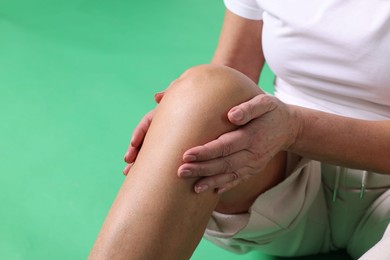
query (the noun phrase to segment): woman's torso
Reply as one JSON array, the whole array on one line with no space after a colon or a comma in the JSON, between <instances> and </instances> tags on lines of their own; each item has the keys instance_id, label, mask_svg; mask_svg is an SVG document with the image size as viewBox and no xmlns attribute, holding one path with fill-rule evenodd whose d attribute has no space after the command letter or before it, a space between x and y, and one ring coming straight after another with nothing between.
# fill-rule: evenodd
<instances>
[{"instance_id":1,"label":"woman's torso","mask_svg":"<svg viewBox=\"0 0 390 260\"><path fill-rule=\"evenodd\" d=\"M372 120L390 119L390 0L331 0L327 1L293 0L256 0L260 7L264 10L263 17L263 50L268 64L276 75L275 95L285 102L333 113L358 118Z\"/></svg>"}]
</instances>

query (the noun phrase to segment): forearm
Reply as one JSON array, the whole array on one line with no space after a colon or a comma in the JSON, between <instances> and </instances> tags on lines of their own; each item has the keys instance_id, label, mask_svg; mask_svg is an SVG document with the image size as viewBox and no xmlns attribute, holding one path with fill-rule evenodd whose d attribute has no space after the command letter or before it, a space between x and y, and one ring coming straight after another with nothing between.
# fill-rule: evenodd
<instances>
[{"instance_id":1,"label":"forearm","mask_svg":"<svg viewBox=\"0 0 390 260\"><path fill-rule=\"evenodd\" d=\"M390 121L371 121L354 119L331 114L309 109L292 106L290 107L298 113L301 124L299 134L294 144L290 147L290 151L316 160L346 167L361 169L383 173L390 173Z\"/></svg>"},{"instance_id":2,"label":"forearm","mask_svg":"<svg viewBox=\"0 0 390 260\"><path fill-rule=\"evenodd\" d=\"M219 64L231 67L241 72L249 77L256 83L258 83L260 73L263 67L265 61L262 49L261 37L262 31L262 21L245 19L234 14L227 10L226 13L218 45L211 63L215 64Z\"/></svg>"}]
</instances>

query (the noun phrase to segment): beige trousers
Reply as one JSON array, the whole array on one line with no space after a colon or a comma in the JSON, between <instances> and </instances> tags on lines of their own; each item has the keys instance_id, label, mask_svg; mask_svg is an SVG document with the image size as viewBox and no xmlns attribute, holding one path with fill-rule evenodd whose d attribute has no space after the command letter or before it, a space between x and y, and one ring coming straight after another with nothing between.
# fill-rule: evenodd
<instances>
[{"instance_id":1,"label":"beige trousers","mask_svg":"<svg viewBox=\"0 0 390 260\"><path fill-rule=\"evenodd\" d=\"M267 254L282 256L297 256L315 254L345 248L354 259L390 259L390 230L384 235L390 220L390 175L386 175L328 165L289 154L285 180L281 183L259 196L247 214L228 215L215 212L212 215L205 233L205 237L215 243L229 250L240 253L254 249L258 249Z\"/></svg>"}]
</instances>

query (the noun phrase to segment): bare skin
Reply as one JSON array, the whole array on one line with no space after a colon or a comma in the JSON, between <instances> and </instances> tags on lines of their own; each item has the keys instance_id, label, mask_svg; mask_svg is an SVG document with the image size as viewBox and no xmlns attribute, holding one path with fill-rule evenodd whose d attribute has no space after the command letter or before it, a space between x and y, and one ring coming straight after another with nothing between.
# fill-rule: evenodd
<instances>
[{"instance_id":1,"label":"bare skin","mask_svg":"<svg viewBox=\"0 0 390 260\"><path fill-rule=\"evenodd\" d=\"M218 139L204 145L192 148L186 151L183 157L187 159L181 167L178 174L184 178L192 178L182 175L180 171L190 170L194 173L191 177L206 177L196 183L195 187L206 186L212 189L217 188L227 190L240 184L247 178L244 173L234 180L228 180L219 173L214 177L213 169L220 167L224 164L226 160L233 161L232 168L238 170L250 166L257 169L267 164L272 155L284 150L315 160L346 167L366 170L390 175L390 120L374 121L360 120L290 105L286 105L274 97L258 95L250 100L230 109L228 113L229 122L237 126L245 126L246 130L242 131L241 127L236 131L222 135ZM229 66L241 71L257 83L259 74L264 63L264 58L261 45L262 21L248 20L227 11L219 43L212 62ZM247 150L252 150L261 160L253 162L250 157L234 159ZM248 142L257 134L257 142ZM231 151L221 156L222 149ZM208 163L213 159L213 164ZM260 138L264 136L269 138Z\"/></svg>"},{"instance_id":2,"label":"bare skin","mask_svg":"<svg viewBox=\"0 0 390 260\"><path fill-rule=\"evenodd\" d=\"M213 174L214 169L221 167L228 160L232 162L231 167L238 172L247 167L258 168L267 163L270 157L281 150L286 150L305 157L327 163L346 167L371 171L386 174L390 173L390 120L376 121L369 121L350 118L285 104L274 97L259 95L249 101L231 109L228 114L229 120L238 126L242 125L246 127L223 135L209 143L189 149L184 153L184 158L190 158L180 167L181 171L192 171L192 177L209 177L200 180L195 186L206 186L210 188L229 189L238 185L246 178L247 173L243 172L238 178L232 181L226 181L221 172L217 175ZM253 161L250 157L240 156L249 150L258 155L259 160ZM221 151L228 150L229 152L221 156ZM241 118L235 118L238 110ZM188 174L182 177L190 178Z\"/></svg>"},{"instance_id":3,"label":"bare skin","mask_svg":"<svg viewBox=\"0 0 390 260\"><path fill-rule=\"evenodd\" d=\"M260 73L265 61L262 49L261 39L263 22L260 20L251 20L240 17L227 10L226 11L225 17L217 49L212 60L212 64L218 64L228 66L241 72L251 79L254 83L258 83ZM144 117L134 131L131 142L124 158L128 164L122 172L126 175L137 157L138 152L143 143L143 139L153 119L154 111L152 110ZM219 187L221 193L236 185L236 181L241 181L241 178L237 178L232 182L231 176L224 176L220 175L207 179L207 185L201 185L206 182L199 182L193 189L197 192L201 192L210 187ZM261 167L255 167L251 165L252 170L249 175L253 175L263 169L266 165L265 161L269 161L273 156L282 156L276 153L268 155L261 160ZM217 174L221 172L206 167L208 172L198 172L204 176L212 174ZM157 103L164 97L164 91L154 95ZM178 175L183 177L190 178L192 176L186 176L182 175L182 170L189 165L185 164L178 170ZM248 168L236 173L240 175L242 171L248 172ZM221 184L228 182L225 190ZM187 158L183 158L185 162L189 162ZM252 160L256 159L252 155ZM237 169L227 169L231 171ZM237 192L241 189L237 187ZM192 177L197 174L196 171ZM224 167L223 165L217 168Z\"/></svg>"},{"instance_id":4,"label":"bare skin","mask_svg":"<svg viewBox=\"0 0 390 260\"><path fill-rule=\"evenodd\" d=\"M359 120L281 103L277 98L260 94L250 100L230 109L228 113L229 122L239 127L236 131L229 132L206 144L187 150L184 154L184 163L179 169L178 175L184 178L194 178L205 177L195 184L195 190L202 192L201 187L215 188L225 191L237 186L248 178L253 172L247 173L246 168L261 169L278 152L287 150L305 157L332 164L386 174L390 173L390 120L375 121ZM264 63L261 45L261 38L262 22L244 19L237 16L227 11L219 45L213 59L213 63L225 64L243 72L256 82L261 68ZM229 179L230 170L225 172L226 176L214 170L222 167L226 162L230 162L231 168L240 174L233 180ZM253 160L252 156L244 156L249 149L252 154L257 154L258 160ZM132 146L130 154L135 157L136 148Z\"/></svg>"},{"instance_id":5,"label":"bare skin","mask_svg":"<svg viewBox=\"0 0 390 260\"><path fill-rule=\"evenodd\" d=\"M257 195L280 181L284 175L284 153L279 154L265 169L263 174L257 174L252 178L256 183L246 182L238 189L225 194L220 202L220 195L211 189L201 194L197 194L192 190L196 179L183 180L177 176L177 171L182 162L182 157L185 150L212 140L223 134L237 128L228 121L226 114L231 107L248 100L262 91L245 75L227 67L214 65L204 65L188 70L170 86L157 108L137 158L117 196L91 252L90 259L189 259L201 239L211 213L216 207L222 212L230 213L246 211ZM232 173L229 178L234 177Z\"/></svg>"},{"instance_id":6,"label":"bare skin","mask_svg":"<svg viewBox=\"0 0 390 260\"><path fill-rule=\"evenodd\" d=\"M275 98L264 95L252 82L257 82L264 60L261 45L262 22L243 19L227 11L218 47L212 63L227 65L244 73L252 80L232 88L232 79L222 72L213 70L212 77L207 77L204 70L192 69L168 90L165 97L159 93L156 98L162 102L156 110L148 114L137 128L125 159L130 165L135 161L133 167L128 166L125 170L130 172L107 218L90 256L91 259L188 259L199 241L211 212L215 209L224 213L238 213L247 211L256 196L280 182L283 178L285 155L282 151L287 149L310 158L351 167L370 169L380 172L390 172L389 155L390 148L389 121L371 122L346 118L283 104ZM226 192L221 195L214 192L214 187ZM194 175L184 176L184 170L190 170ZM255 142L250 142L254 135L258 136ZM215 74L222 76L216 81ZM367 141L367 136L375 137ZM252 168L243 172L242 168ZM224 168L224 172L214 170ZM209 85L204 82L217 83ZM206 65L207 71L212 68Z\"/></svg>"}]
</instances>

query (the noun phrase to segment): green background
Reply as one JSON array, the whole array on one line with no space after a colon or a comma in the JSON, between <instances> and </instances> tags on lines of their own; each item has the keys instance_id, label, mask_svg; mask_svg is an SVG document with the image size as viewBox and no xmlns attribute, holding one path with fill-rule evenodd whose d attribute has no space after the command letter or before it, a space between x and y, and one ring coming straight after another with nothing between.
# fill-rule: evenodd
<instances>
[{"instance_id":1,"label":"green background","mask_svg":"<svg viewBox=\"0 0 390 260\"><path fill-rule=\"evenodd\" d=\"M199 64L208 63L216 46L224 11L223 1L195 0L146 1L122 0L0 0L0 225L0 259L85 259L91 247L108 210L124 178L121 173L125 165L122 159L133 129L144 114L154 106L153 93L163 89L187 68ZM191 259L280 259L254 252L240 256L225 251L203 240ZM266 68L260 84L268 91L272 91L272 73ZM334 254L296 259L348 259L345 252Z\"/></svg>"}]
</instances>

